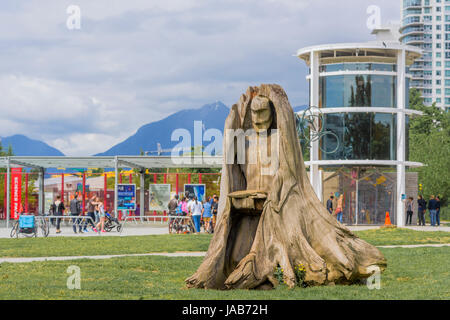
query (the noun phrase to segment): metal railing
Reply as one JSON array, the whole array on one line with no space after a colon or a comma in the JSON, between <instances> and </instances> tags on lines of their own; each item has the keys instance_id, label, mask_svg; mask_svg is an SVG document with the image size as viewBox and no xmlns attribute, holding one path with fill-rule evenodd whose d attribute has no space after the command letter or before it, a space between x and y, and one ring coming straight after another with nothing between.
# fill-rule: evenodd
<instances>
[{"instance_id":1,"label":"metal railing","mask_svg":"<svg viewBox=\"0 0 450 320\"><path fill-rule=\"evenodd\" d=\"M147 216L133 216L129 215L121 218L120 221L126 221L131 220L136 224L141 223L139 224L152 223L156 223L158 219L160 223L163 224L167 222L168 222L169 218L184 218L181 216L159 215ZM187 216L183 217L186 218L186 217Z\"/></svg>"}]
</instances>

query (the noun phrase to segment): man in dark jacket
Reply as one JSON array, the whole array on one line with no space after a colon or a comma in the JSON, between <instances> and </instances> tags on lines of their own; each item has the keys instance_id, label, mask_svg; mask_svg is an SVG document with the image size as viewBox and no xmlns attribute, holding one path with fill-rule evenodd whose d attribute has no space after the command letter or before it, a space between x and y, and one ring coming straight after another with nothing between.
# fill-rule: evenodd
<instances>
[{"instance_id":1,"label":"man in dark jacket","mask_svg":"<svg viewBox=\"0 0 450 320\"><path fill-rule=\"evenodd\" d=\"M425 226L425 213L427 208L427 204L426 200L423 199L422 195L419 195L418 198L418 212L419 222L419 226Z\"/></svg>"},{"instance_id":2,"label":"man in dark jacket","mask_svg":"<svg viewBox=\"0 0 450 320\"><path fill-rule=\"evenodd\" d=\"M436 220L437 226L440 226L440 199L437 195L436 197Z\"/></svg>"},{"instance_id":3,"label":"man in dark jacket","mask_svg":"<svg viewBox=\"0 0 450 320\"><path fill-rule=\"evenodd\" d=\"M332 194L329 199L327 201L327 209L330 214L334 213L333 212L333 201L334 197Z\"/></svg>"},{"instance_id":4,"label":"man in dark jacket","mask_svg":"<svg viewBox=\"0 0 450 320\"><path fill-rule=\"evenodd\" d=\"M431 226L435 226L436 224L436 215L437 207L438 205L436 200L435 199L434 195L431 195L428 204L428 209L430 213Z\"/></svg>"},{"instance_id":5,"label":"man in dark jacket","mask_svg":"<svg viewBox=\"0 0 450 320\"><path fill-rule=\"evenodd\" d=\"M81 206L81 202L78 198L78 193L76 193L74 197L75 198L71 200L70 205L70 212L71 216L78 217L80 217L82 214ZM78 225L79 231L77 232L82 233L82 227L80 222L81 218L72 218L73 228L74 233L77 233L76 228L77 224Z\"/></svg>"}]
</instances>

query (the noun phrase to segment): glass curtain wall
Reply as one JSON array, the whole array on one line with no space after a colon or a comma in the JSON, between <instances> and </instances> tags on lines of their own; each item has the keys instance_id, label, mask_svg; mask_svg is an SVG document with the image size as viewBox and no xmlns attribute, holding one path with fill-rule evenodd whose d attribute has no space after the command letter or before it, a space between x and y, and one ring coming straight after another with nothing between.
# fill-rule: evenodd
<instances>
[{"instance_id":1,"label":"glass curtain wall","mask_svg":"<svg viewBox=\"0 0 450 320\"><path fill-rule=\"evenodd\" d=\"M323 128L325 135L320 139L321 159L326 160L396 160L396 116L391 114L377 113L333 113L323 115ZM334 133L336 135L326 134L327 131Z\"/></svg>"},{"instance_id":2,"label":"glass curtain wall","mask_svg":"<svg viewBox=\"0 0 450 320\"><path fill-rule=\"evenodd\" d=\"M324 76L320 77L320 82L319 89L323 108L358 107L390 107L394 108L397 106L396 91L396 76L378 75L337 75L335 76Z\"/></svg>"},{"instance_id":3,"label":"glass curtain wall","mask_svg":"<svg viewBox=\"0 0 450 320\"><path fill-rule=\"evenodd\" d=\"M344 224L348 224L352 225L356 224L381 225L385 223L386 212L389 212L392 223L396 224L395 204L396 184L395 182L396 176L395 172L384 172L372 168L355 167L351 168L339 168L331 178L324 181L324 198L326 202L330 194L334 194L333 208L336 208L337 198L341 193L344 197L343 220Z\"/></svg>"}]
</instances>

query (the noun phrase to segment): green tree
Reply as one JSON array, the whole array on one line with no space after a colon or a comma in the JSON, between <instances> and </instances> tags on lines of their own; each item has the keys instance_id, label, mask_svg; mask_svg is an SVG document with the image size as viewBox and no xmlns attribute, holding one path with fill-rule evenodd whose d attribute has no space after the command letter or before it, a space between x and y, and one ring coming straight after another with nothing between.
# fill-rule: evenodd
<instances>
[{"instance_id":1,"label":"green tree","mask_svg":"<svg viewBox=\"0 0 450 320\"><path fill-rule=\"evenodd\" d=\"M431 195L440 195L444 206L450 192L450 114L434 104L431 106L425 106L422 99L419 91L415 89L410 89L410 108L423 112L423 116L416 116L410 119L410 125L409 141L410 145L410 160L423 163L424 167L413 169L413 171L417 171L419 175L419 183L423 185L423 195L427 198Z\"/></svg>"}]
</instances>

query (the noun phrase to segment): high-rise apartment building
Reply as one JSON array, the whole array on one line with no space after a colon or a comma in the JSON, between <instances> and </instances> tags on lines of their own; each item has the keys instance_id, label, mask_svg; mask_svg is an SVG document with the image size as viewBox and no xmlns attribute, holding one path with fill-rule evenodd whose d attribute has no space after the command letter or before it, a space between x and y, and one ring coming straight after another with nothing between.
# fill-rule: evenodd
<instances>
[{"instance_id":1,"label":"high-rise apartment building","mask_svg":"<svg viewBox=\"0 0 450 320\"><path fill-rule=\"evenodd\" d=\"M400 41L404 44L420 47L423 51L423 56L414 63L410 68L412 79L410 86L420 90L424 99L425 105L431 105L434 101L438 107L445 108L450 107L450 0L401 0L401 15L402 19L400 31L401 33Z\"/></svg>"}]
</instances>

